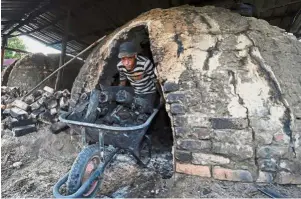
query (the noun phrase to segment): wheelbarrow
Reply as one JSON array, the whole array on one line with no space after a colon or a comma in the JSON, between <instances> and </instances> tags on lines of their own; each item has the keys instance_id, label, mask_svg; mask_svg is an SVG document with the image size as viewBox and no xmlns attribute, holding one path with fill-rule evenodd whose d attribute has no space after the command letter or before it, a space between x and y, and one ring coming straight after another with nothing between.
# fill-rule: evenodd
<instances>
[{"instance_id":1,"label":"wheelbarrow","mask_svg":"<svg viewBox=\"0 0 301 199\"><path fill-rule=\"evenodd\" d=\"M104 171L115 155L121 150L127 151L136 159L138 164L144 167L148 164L151 158L151 139L146 133L153 119L158 112L162 104L161 102L154 110L147 120L143 124L139 125L126 127L112 126L76 121L67 119L71 112L60 115L59 120L69 125L71 129L81 134L82 138L82 142L86 145L82 151L79 154L72 166L71 170L58 181L53 188L53 194L55 198L91 198L95 196L102 182ZM105 145L111 145L116 149L105 156ZM92 139L91 136L95 139L98 135L98 143L90 145L87 145L87 139ZM64 195L59 191L64 184L67 188L67 195Z\"/></svg>"}]
</instances>

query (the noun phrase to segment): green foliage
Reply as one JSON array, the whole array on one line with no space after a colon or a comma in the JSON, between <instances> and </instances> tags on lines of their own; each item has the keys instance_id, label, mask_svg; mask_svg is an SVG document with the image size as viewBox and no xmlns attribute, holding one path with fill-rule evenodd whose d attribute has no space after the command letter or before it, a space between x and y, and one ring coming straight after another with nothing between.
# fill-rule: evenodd
<instances>
[{"instance_id":1,"label":"green foliage","mask_svg":"<svg viewBox=\"0 0 301 199\"><path fill-rule=\"evenodd\" d=\"M26 50L26 46L25 45L21 39L17 37L11 37L13 38L9 38L7 42L7 47L16 49L25 50ZM22 53L12 51L8 50L5 50L5 54L4 58L7 59L14 58L18 59L22 57L23 56L25 55Z\"/></svg>"}]
</instances>

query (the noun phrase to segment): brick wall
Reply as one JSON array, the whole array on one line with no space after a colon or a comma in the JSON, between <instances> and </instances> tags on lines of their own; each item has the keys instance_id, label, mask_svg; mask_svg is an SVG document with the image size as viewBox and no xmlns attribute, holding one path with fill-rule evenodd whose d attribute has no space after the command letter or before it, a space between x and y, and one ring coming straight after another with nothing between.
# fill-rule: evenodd
<instances>
[{"instance_id":1,"label":"brick wall","mask_svg":"<svg viewBox=\"0 0 301 199\"><path fill-rule=\"evenodd\" d=\"M200 8L185 6L166 10L156 9L142 15L125 25L108 37L104 44L99 48L88 62L95 62L96 58L105 58L121 36L135 27L143 24L148 28L152 54L157 67L156 72L164 93L167 111L171 120L174 139L174 155L176 172L224 180L250 182L254 181L263 182L275 182L285 184L301 184L300 170L301 166L301 134L300 130L301 84L301 43L292 36L262 20L242 17L225 9L208 6ZM88 88L93 87L94 81L108 65L99 63L98 68L93 69L96 73L89 72L89 64L83 67L82 72L86 71L89 75L85 80Z\"/></svg>"}]
</instances>

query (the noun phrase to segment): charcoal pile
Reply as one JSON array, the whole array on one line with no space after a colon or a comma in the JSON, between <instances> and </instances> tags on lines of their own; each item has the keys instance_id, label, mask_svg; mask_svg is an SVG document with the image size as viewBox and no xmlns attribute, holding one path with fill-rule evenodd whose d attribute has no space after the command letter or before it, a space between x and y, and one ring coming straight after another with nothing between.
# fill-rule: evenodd
<instances>
[{"instance_id":1,"label":"charcoal pile","mask_svg":"<svg viewBox=\"0 0 301 199\"><path fill-rule=\"evenodd\" d=\"M69 109L69 104L70 92L66 89L62 91L55 91L51 88L47 86L42 89L44 90L37 90L28 96L23 99L22 98L27 92L22 91L17 87L11 87L1 86L1 110L2 130L7 129L11 130L14 136L21 136L33 132L37 131L37 127L40 125L45 124L51 125L50 128L53 133L58 133L68 128L66 124L59 122L58 118L59 114Z\"/></svg>"},{"instance_id":2,"label":"charcoal pile","mask_svg":"<svg viewBox=\"0 0 301 199\"><path fill-rule=\"evenodd\" d=\"M144 124L154 110L148 101L140 97L134 95L133 93L126 90L120 90L117 92L104 90L104 91L99 90L95 89L88 93L84 93L80 98L80 103L70 115L67 119L73 120L92 123L109 125L110 126L120 126L124 127Z\"/></svg>"}]
</instances>

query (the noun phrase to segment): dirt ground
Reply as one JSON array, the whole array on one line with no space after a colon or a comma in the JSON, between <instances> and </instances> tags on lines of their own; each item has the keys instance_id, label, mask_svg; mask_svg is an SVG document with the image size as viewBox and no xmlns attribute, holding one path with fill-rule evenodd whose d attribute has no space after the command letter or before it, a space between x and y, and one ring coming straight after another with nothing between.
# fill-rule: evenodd
<instances>
[{"instance_id":1,"label":"dirt ground","mask_svg":"<svg viewBox=\"0 0 301 199\"><path fill-rule=\"evenodd\" d=\"M9 131L1 131L1 187L2 185L1 193L3 198L20 198L28 197L41 198L52 197L52 188L59 178L69 170L80 149L78 137L74 136L71 138L69 130L56 135L51 133L46 126L42 126L38 132L29 134L20 138L13 137ZM216 181L193 176L189 176L178 174L173 175L172 156L169 148L165 146L161 147L156 143L153 148L153 156L148 168L142 168L138 166L132 157L127 154L119 154L107 168L102 186L97 196L109 198L120 197L130 198L145 197L204 197L208 198L227 197L236 197L261 198L266 196L261 193L250 183L238 183L222 181ZM296 198L301 196L301 188L293 185L287 186L276 185L272 187L286 196Z\"/></svg>"}]
</instances>

